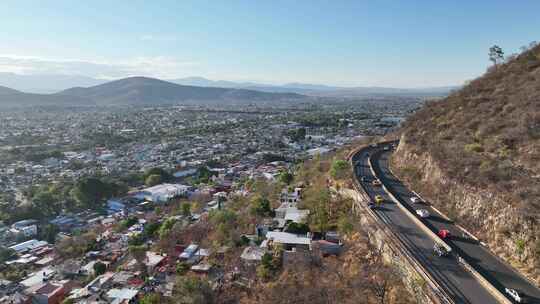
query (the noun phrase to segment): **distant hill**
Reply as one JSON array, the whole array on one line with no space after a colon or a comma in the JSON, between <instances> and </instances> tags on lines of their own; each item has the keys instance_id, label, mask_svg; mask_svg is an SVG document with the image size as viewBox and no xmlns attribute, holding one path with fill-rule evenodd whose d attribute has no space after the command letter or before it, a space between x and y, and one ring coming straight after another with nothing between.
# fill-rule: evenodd
<instances>
[{"instance_id":1,"label":"distant hill","mask_svg":"<svg viewBox=\"0 0 540 304\"><path fill-rule=\"evenodd\" d=\"M255 101L300 100L308 97L299 94L291 93L273 93L242 89L187 86L180 85L157 79L142 77L130 77L86 88L80 87L71 88L54 94L37 94L25 93L0 86L0 106L60 105L100 105L171 104L187 101L212 101L216 102L231 101Z\"/></svg>"},{"instance_id":2,"label":"distant hill","mask_svg":"<svg viewBox=\"0 0 540 304\"><path fill-rule=\"evenodd\" d=\"M46 106L55 105L63 106L72 105L88 105L94 103L90 100L75 96L58 96L51 94L35 94L22 92L9 88L0 86L0 107L20 107L42 105Z\"/></svg>"},{"instance_id":3,"label":"distant hill","mask_svg":"<svg viewBox=\"0 0 540 304\"><path fill-rule=\"evenodd\" d=\"M305 95L329 97L361 97L381 95L422 96L445 96L458 87L444 87L422 88L407 89L378 87L344 87L294 82L281 85L275 85L253 82L239 82L223 80L212 80L202 77L193 76L184 78L165 80L169 82L185 86L212 87L234 89L243 89L274 93L295 93ZM45 74L35 75L23 75L12 73L0 72L0 85L18 90L24 92L42 94L49 94L75 87L82 87L86 88L106 83L108 80L96 79L91 77L74 75Z\"/></svg>"},{"instance_id":4,"label":"distant hill","mask_svg":"<svg viewBox=\"0 0 540 304\"><path fill-rule=\"evenodd\" d=\"M23 75L11 73L0 72L0 86L3 86L15 89L20 91L44 94L54 93L72 87L87 87L97 85L106 82L106 80L96 79L90 77L74 75L43 74L35 75Z\"/></svg>"},{"instance_id":5,"label":"distant hill","mask_svg":"<svg viewBox=\"0 0 540 304\"><path fill-rule=\"evenodd\" d=\"M292 99L302 99L307 97L293 93L272 93L241 89L191 86L180 85L170 82L152 78L142 77L130 77L87 88L73 88L55 94L61 96L76 96L93 100L98 104L108 105L127 104L160 104L175 103L185 101L214 101L219 100L266 101Z\"/></svg>"},{"instance_id":6,"label":"distant hill","mask_svg":"<svg viewBox=\"0 0 540 304\"><path fill-rule=\"evenodd\" d=\"M401 88L375 87L344 87L302 83L289 83L282 85L274 85L249 82L237 82L217 80L218 81L211 80L201 77L190 77L172 80L172 82L184 85L191 85L215 87L239 88L267 92L281 93L288 92L314 96L335 97L362 97L378 95L409 96L446 96L453 90L457 89L457 86L416 88L407 89Z\"/></svg>"}]
</instances>

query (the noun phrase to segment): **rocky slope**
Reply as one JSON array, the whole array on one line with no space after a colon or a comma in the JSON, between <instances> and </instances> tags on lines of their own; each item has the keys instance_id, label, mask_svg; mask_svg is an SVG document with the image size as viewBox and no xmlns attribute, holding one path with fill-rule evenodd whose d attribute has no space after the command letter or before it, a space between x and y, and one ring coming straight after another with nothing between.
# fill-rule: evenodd
<instances>
[{"instance_id":1,"label":"rocky slope","mask_svg":"<svg viewBox=\"0 0 540 304\"><path fill-rule=\"evenodd\" d=\"M530 278L540 283L540 104L540 46L536 46L509 60L505 63L492 68L484 75L442 101L429 103L408 119L401 131L401 142L393 158L393 168L396 174L448 215L488 244L490 249L519 269Z\"/></svg>"}]
</instances>

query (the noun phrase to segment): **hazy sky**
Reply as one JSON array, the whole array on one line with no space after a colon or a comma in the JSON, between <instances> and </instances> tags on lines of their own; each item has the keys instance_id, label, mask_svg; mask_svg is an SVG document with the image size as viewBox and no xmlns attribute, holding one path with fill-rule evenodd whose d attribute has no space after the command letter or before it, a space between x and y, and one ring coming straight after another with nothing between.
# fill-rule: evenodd
<instances>
[{"instance_id":1,"label":"hazy sky","mask_svg":"<svg viewBox=\"0 0 540 304\"><path fill-rule=\"evenodd\" d=\"M274 83L282 83L294 81L338 85L421 87L459 84L481 74L488 65L487 50L495 42L509 54L534 40L540 40L540 1L457 0L453 1L413 0L340 1L260 0L128 1L43 1L5 0L0 3L0 71L33 74L75 74L106 78L142 75L165 78L201 76L213 79L262 81Z\"/></svg>"}]
</instances>

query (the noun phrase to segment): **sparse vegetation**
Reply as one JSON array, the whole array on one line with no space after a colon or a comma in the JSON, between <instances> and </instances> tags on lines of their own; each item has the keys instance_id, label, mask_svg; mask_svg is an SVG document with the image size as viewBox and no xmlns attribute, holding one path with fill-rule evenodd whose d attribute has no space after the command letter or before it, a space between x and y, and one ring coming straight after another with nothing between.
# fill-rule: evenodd
<instances>
[{"instance_id":1,"label":"sparse vegetation","mask_svg":"<svg viewBox=\"0 0 540 304\"><path fill-rule=\"evenodd\" d=\"M395 162L401 168L394 168L400 176L450 216L475 233L486 238L494 244L500 244L500 249L510 259L526 268L532 269L540 262L540 251L533 250L540 237L534 233L538 230L538 219L540 215L540 188L537 183L540 172L540 104L538 100L540 89L538 85L540 72L540 46L535 43L523 48L522 54L511 56L503 61L503 52L497 47L490 48L490 60L495 64L485 74L443 100L429 102L406 121L403 126L403 144L407 149L397 153ZM486 193L500 202L497 206L491 206L494 199L484 199L481 206L468 206L467 211L463 210L463 202L457 202L456 198L463 190ZM516 218L511 222L500 220L487 227L482 221L508 207L506 212ZM516 238L515 246L502 245L497 242L500 233L506 238L511 237ZM427 159L440 171L435 174L422 169ZM446 181L436 184L420 177L435 176ZM540 280L538 272L531 271L531 278ZM477 213L470 212L471 208L482 211ZM420 169L413 171L412 165Z\"/></svg>"}]
</instances>

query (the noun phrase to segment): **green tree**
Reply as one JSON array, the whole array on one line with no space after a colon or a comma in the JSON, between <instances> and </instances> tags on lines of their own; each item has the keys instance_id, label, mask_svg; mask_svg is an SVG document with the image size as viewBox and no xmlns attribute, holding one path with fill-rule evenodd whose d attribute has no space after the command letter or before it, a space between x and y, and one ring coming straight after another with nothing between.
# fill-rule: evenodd
<instances>
[{"instance_id":1,"label":"green tree","mask_svg":"<svg viewBox=\"0 0 540 304\"><path fill-rule=\"evenodd\" d=\"M331 176L336 179L343 179L348 177L349 169L350 167L348 162L344 160L335 160L332 164L330 171Z\"/></svg>"},{"instance_id":2,"label":"green tree","mask_svg":"<svg viewBox=\"0 0 540 304\"><path fill-rule=\"evenodd\" d=\"M159 229L159 235L160 239L162 239L166 238L169 233L176 222L176 221L174 218L170 217L171 218L167 218L161 225Z\"/></svg>"},{"instance_id":3,"label":"green tree","mask_svg":"<svg viewBox=\"0 0 540 304\"><path fill-rule=\"evenodd\" d=\"M187 272L190 268L189 264L188 264L185 262L179 262L176 266L176 273L179 275L183 275L187 273Z\"/></svg>"},{"instance_id":4,"label":"green tree","mask_svg":"<svg viewBox=\"0 0 540 304\"><path fill-rule=\"evenodd\" d=\"M58 235L59 230L57 226L52 224L47 224L41 228L40 234L40 238L43 240L47 241L49 243L54 244L56 239L57 233Z\"/></svg>"},{"instance_id":5,"label":"green tree","mask_svg":"<svg viewBox=\"0 0 540 304\"><path fill-rule=\"evenodd\" d=\"M13 257L14 257L16 252L12 249L0 246L0 263L2 263L8 260Z\"/></svg>"},{"instance_id":6,"label":"green tree","mask_svg":"<svg viewBox=\"0 0 540 304\"><path fill-rule=\"evenodd\" d=\"M279 175L278 178L279 181L284 184L288 185L292 182L294 177L290 172L286 170L282 170Z\"/></svg>"},{"instance_id":7,"label":"green tree","mask_svg":"<svg viewBox=\"0 0 540 304\"><path fill-rule=\"evenodd\" d=\"M273 216L273 211L271 207L270 201L266 198L259 196L252 201L251 210L252 214L254 214L260 216Z\"/></svg>"},{"instance_id":8,"label":"green tree","mask_svg":"<svg viewBox=\"0 0 540 304\"><path fill-rule=\"evenodd\" d=\"M41 189L36 192L32 198L32 204L36 209L40 211L42 215L48 217L57 214L61 209L58 203L58 199L47 189Z\"/></svg>"},{"instance_id":9,"label":"green tree","mask_svg":"<svg viewBox=\"0 0 540 304\"><path fill-rule=\"evenodd\" d=\"M285 232L287 232L297 234L305 234L309 232L310 230L308 225L304 223L300 223L292 222L288 224L285 230Z\"/></svg>"},{"instance_id":10,"label":"green tree","mask_svg":"<svg viewBox=\"0 0 540 304\"><path fill-rule=\"evenodd\" d=\"M345 234L349 234L354 230L354 226L349 217L345 215L342 215L338 220L338 229L341 233Z\"/></svg>"},{"instance_id":11,"label":"green tree","mask_svg":"<svg viewBox=\"0 0 540 304\"><path fill-rule=\"evenodd\" d=\"M156 293L147 293L149 294L145 294L143 298L139 300L139 303L142 304L157 304L166 303L166 302L161 295L162 294Z\"/></svg>"},{"instance_id":12,"label":"green tree","mask_svg":"<svg viewBox=\"0 0 540 304\"><path fill-rule=\"evenodd\" d=\"M502 49L502 48L497 45L493 45L489 50L489 60L492 61L495 66L504 60L504 53Z\"/></svg>"},{"instance_id":13,"label":"green tree","mask_svg":"<svg viewBox=\"0 0 540 304\"><path fill-rule=\"evenodd\" d=\"M147 170L144 175L144 180L146 181L147 178L152 175L158 175L161 177L161 181L164 182L169 182L173 180L175 178L169 172L161 168L154 168Z\"/></svg>"},{"instance_id":14,"label":"green tree","mask_svg":"<svg viewBox=\"0 0 540 304\"><path fill-rule=\"evenodd\" d=\"M191 216L191 204L188 202L183 202L181 206L182 210L182 215L186 217Z\"/></svg>"},{"instance_id":15,"label":"green tree","mask_svg":"<svg viewBox=\"0 0 540 304\"><path fill-rule=\"evenodd\" d=\"M329 212L330 194L326 188L315 193L312 204L309 205L310 211L309 219L310 225L314 229L311 229L312 231L325 232L329 229Z\"/></svg>"},{"instance_id":16,"label":"green tree","mask_svg":"<svg viewBox=\"0 0 540 304\"><path fill-rule=\"evenodd\" d=\"M163 183L162 176L157 174L151 174L153 175L149 175L145 180L145 185L151 187Z\"/></svg>"},{"instance_id":17,"label":"green tree","mask_svg":"<svg viewBox=\"0 0 540 304\"><path fill-rule=\"evenodd\" d=\"M78 182L73 190L73 193L76 200L81 204L83 208L95 209L102 206L104 199L111 197L111 189L109 185L96 178L84 178Z\"/></svg>"},{"instance_id":18,"label":"green tree","mask_svg":"<svg viewBox=\"0 0 540 304\"><path fill-rule=\"evenodd\" d=\"M182 304L212 304L216 303L215 295L211 287L208 282L200 278L184 276L182 276L177 279L174 290L174 295L177 303Z\"/></svg>"},{"instance_id":19,"label":"green tree","mask_svg":"<svg viewBox=\"0 0 540 304\"><path fill-rule=\"evenodd\" d=\"M99 261L93 265L93 269L96 276L98 276L104 274L106 271L106 264L103 263Z\"/></svg>"}]
</instances>

